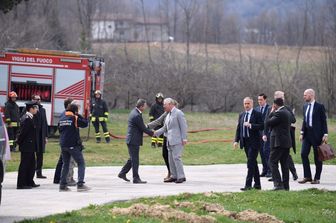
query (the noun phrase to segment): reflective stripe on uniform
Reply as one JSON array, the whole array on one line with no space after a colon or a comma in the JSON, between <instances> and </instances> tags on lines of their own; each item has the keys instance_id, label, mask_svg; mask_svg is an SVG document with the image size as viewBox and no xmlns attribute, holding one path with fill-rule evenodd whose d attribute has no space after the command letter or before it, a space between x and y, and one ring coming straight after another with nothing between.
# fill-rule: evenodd
<instances>
[{"instance_id":1,"label":"reflective stripe on uniform","mask_svg":"<svg viewBox=\"0 0 336 223\"><path fill-rule=\"evenodd\" d=\"M105 138L108 138L110 136L109 133L110 132L105 132L104 135Z\"/></svg>"},{"instance_id":2,"label":"reflective stripe on uniform","mask_svg":"<svg viewBox=\"0 0 336 223\"><path fill-rule=\"evenodd\" d=\"M105 121L105 117L99 117L99 121L101 122Z\"/></svg>"},{"instance_id":3,"label":"reflective stripe on uniform","mask_svg":"<svg viewBox=\"0 0 336 223\"><path fill-rule=\"evenodd\" d=\"M16 122L11 122L11 126L14 127L18 127L18 123Z\"/></svg>"},{"instance_id":4,"label":"reflective stripe on uniform","mask_svg":"<svg viewBox=\"0 0 336 223\"><path fill-rule=\"evenodd\" d=\"M154 116L149 116L150 121L151 120L154 120Z\"/></svg>"},{"instance_id":5,"label":"reflective stripe on uniform","mask_svg":"<svg viewBox=\"0 0 336 223\"><path fill-rule=\"evenodd\" d=\"M158 139L157 137L157 142L159 143L163 143L163 138L159 137Z\"/></svg>"},{"instance_id":6,"label":"reflective stripe on uniform","mask_svg":"<svg viewBox=\"0 0 336 223\"><path fill-rule=\"evenodd\" d=\"M102 137L101 136L99 131L98 133L95 133L95 137L98 138Z\"/></svg>"},{"instance_id":7,"label":"reflective stripe on uniform","mask_svg":"<svg viewBox=\"0 0 336 223\"><path fill-rule=\"evenodd\" d=\"M14 140L10 140L8 141L10 146L13 146L14 144Z\"/></svg>"},{"instance_id":8,"label":"reflective stripe on uniform","mask_svg":"<svg viewBox=\"0 0 336 223\"><path fill-rule=\"evenodd\" d=\"M157 142L157 138L156 137L152 137L151 140L152 143L156 143Z\"/></svg>"},{"instance_id":9,"label":"reflective stripe on uniform","mask_svg":"<svg viewBox=\"0 0 336 223\"><path fill-rule=\"evenodd\" d=\"M96 117L92 117L91 119L93 123L94 122L96 121Z\"/></svg>"},{"instance_id":10,"label":"reflective stripe on uniform","mask_svg":"<svg viewBox=\"0 0 336 223\"><path fill-rule=\"evenodd\" d=\"M11 122L11 120L12 119L8 118L4 121L7 122Z\"/></svg>"},{"instance_id":11,"label":"reflective stripe on uniform","mask_svg":"<svg viewBox=\"0 0 336 223\"><path fill-rule=\"evenodd\" d=\"M105 112L104 115L107 116L110 114L107 112Z\"/></svg>"}]
</instances>

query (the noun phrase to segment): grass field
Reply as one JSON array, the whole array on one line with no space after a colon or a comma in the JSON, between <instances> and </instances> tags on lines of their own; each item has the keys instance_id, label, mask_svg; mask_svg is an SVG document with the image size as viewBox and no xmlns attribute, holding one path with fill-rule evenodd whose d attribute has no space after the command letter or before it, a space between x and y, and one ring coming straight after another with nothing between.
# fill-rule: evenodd
<instances>
[{"instance_id":1,"label":"grass field","mask_svg":"<svg viewBox=\"0 0 336 223\"><path fill-rule=\"evenodd\" d=\"M186 117L188 124L188 130L194 130L208 128L221 128L217 131L208 131L188 134L188 139L190 143L185 147L183 158L184 163L189 165L208 164L222 164L245 163L246 159L244 153L239 149L233 151L232 144L234 136L238 114L228 113L220 113L216 114L204 113L186 113ZM127 148L124 139L112 139L110 144L103 143L99 144L95 144L94 133L94 128L90 129L90 139L84 143L86 149L84 151L87 166L95 166L120 165L124 163L128 156ZM150 148L150 137L145 137L143 146L140 153L140 161L141 165L163 165L163 160L161 154L161 149L156 149ZM108 124L109 129L114 135L125 136L127 128L127 119L129 111L123 110L111 110L112 114ZM44 158L44 168L55 168L56 163L60 154L57 137L49 140ZM20 153L12 153L12 158L7 164L7 171L17 171L20 157ZM331 144L335 145L335 126L336 128L335 120L329 120L329 139ZM228 140L228 142L220 142L196 143L201 140L218 140ZM301 163L300 152L293 156L295 163ZM88 129L83 129L81 132L84 139L86 138ZM148 114L143 114L144 121L148 123ZM327 164L336 164L336 160L325 162ZM301 143L297 140L297 148L301 149ZM297 128L303 122L299 119L297 123Z\"/></svg>"},{"instance_id":2,"label":"grass field","mask_svg":"<svg viewBox=\"0 0 336 223\"><path fill-rule=\"evenodd\" d=\"M88 223L125 222L129 223L134 222L140 223L157 222L244 222L261 222L265 223L282 221L287 222L299 222L316 223L335 222L336 216L336 192L321 191L313 189L298 192L294 191L287 192L283 191L278 192L270 191L250 191L242 193L225 193L183 194L176 196L146 198L124 202L118 202L101 206L92 205L84 209L46 217L39 219L22 221L26 223L35 222L57 222ZM115 208L127 208L137 203L138 210L133 209L131 213L126 212L122 214ZM246 212L247 209L256 211L258 213L250 212ZM146 210L139 209L148 207ZM199 221L202 216L203 221ZM258 215L262 214L262 218Z\"/></svg>"}]
</instances>

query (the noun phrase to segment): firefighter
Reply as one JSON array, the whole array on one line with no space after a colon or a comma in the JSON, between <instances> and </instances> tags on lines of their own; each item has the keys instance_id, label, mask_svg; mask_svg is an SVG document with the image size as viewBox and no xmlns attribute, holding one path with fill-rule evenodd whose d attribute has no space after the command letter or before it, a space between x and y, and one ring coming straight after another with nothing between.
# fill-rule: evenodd
<instances>
[{"instance_id":1,"label":"firefighter","mask_svg":"<svg viewBox=\"0 0 336 223\"><path fill-rule=\"evenodd\" d=\"M8 96L8 100L5 104L5 121L7 125L7 130L8 132L10 149L14 152L16 149L16 137L19 126L20 120L20 114L19 107L16 102L17 96L16 92L12 91L11 91Z\"/></svg>"},{"instance_id":2,"label":"firefighter","mask_svg":"<svg viewBox=\"0 0 336 223\"><path fill-rule=\"evenodd\" d=\"M164 112L163 103L164 97L162 93L160 92L156 94L155 102L156 103L152 105L150 109L149 116L150 121L153 121L159 118ZM163 135L161 135L157 137L154 136L152 137L151 146L153 148L157 147L155 146L162 147L163 143ZM162 125L155 127L155 130L159 129L163 126Z\"/></svg>"},{"instance_id":3,"label":"firefighter","mask_svg":"<svg viewBox=\"0 0 336 223\"><path fill-rule=\"evenodd\" d=\"M96 90L94 94L94 99L91 103L90 114L92 123L93 123L95 130L96 143L100 143L101 141L101 136L99 130L99 122L102 126L103 132L106 143L110 143L110 137L106 122L107 122L109 113L108 110L106 103L101 97L102 94L100 90Z\"/></svg>"}]
</instances>

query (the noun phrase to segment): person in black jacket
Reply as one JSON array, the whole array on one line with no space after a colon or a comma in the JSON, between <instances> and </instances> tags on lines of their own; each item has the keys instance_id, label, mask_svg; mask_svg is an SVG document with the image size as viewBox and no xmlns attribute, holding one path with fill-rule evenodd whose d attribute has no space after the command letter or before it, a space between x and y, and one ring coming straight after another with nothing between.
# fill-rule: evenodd
<instances>
[{"instance_id":1,"label":"person in black jacket","mask_svg":"<svg viewBox=\"0 0 336 223\"><path fill-rule=\"evenodd\" d=\"M92 124L94 125L95 131L96 142L99 143L101 142L101 137L99 129L99 123L101 124L103 131L104 137L107 143L111 142L110 141L110 137L109 132L107 128L107 122L109 113L108 110L106 103L101 97L102 93L99 90L95 91L94 96L95 96L91 103L90 109L90 113Z\"/></svg>"},{"instance_id":2,"label":"person in black jacket","mask_svg":"<svg viewBox=\"0 0 336 223\"><path fill-rule=\"evenodd\" d=\"M145 99L139 99L136 104L136 106L130 113L128 119L128 127L126 139L126 143L128 148L129 158L118 175L118 177L127 181L131 181L125 177L126 175L132 167L133 179L133 183L137 184L140 183L147 183L146 181L142 181L139 176L138 172L139 164L139 153L140 147L143 143L143 132L151 136L153 135L153 131L146 127L143 121L142 112L146 109L147 105Z\"/></svg>"},{"instance_id":3,"label":"person in black jacket","mask_svg":"<svg viewBox=\"0 0 336 223\"><path fill-rule=\"evenodd\" d=\"M17 142L19 146L19 149L21 153L21 158L18 172L17 185L17 189L29 189L40 186L36 184L33 180L35 172L36 160L35 162L36 142L36 125L33 119L33 115L35 115L39 107L33 102L26 103L26 108L27 112L21 119L21 125L18 136Z\"/></svg>"},{"instance_id":4,"label":"person in black jacket","mask_svg":"<svg viewBox=\"0 0 336 223\"><path fill-rule=\"evenodd\" d=\"M302 143L301 155L304 173L304 178L298 182L302 184L304 183L311 182L311 184L319 184L322 171L323 162L318 159L317 147L323 143L326 143L328 139L328 132L326 112L324 105L319 103L315 99L315 91L312 89L306 89L304 92L304 99L306 103L303 108L303 117L304 117L300 134L300 140ZM313 148L313 152L316 169L314 178L313 180L310 167L309 156L312 146Z\"/></svg>"},{"instance_id":5,"label":"person in black jacket","mask_svg":"<svg viewBox=\"0 0 336 223\"><path fill-rule=\"evenodd\" d=\"M7 130L8 132L10 149L14 152L16 149L16 137L20 122L20 114L19 107L16 103L17 95L13 90L12 92L10 92L8 96L8 100L5 104L5 121L7 125Z\"/></svg>"},{"instance_id":6,"label":"person in black jacket","mask_svg":"<svg viewBox=\"0 0 336 223\"><path fill-rule=\"evenodd\" d=\"M247 159L247 166L248 170L245 185L241 190L244 191L249 190L254 188L259 190L261 189L260 176L257 160L259 150L261 143L261 136L260 132L263 128L262 116L260 112L254 109L253 108L253 101L250 97L246 97L243 102L245 111L239 115L238 121L234 143L234 148L237 148L239 141L240 145L240 149L244 149ZM252 188L252 182L254 178L254 184Z\"/></svg>"},{"instance_id":7,"label":"person in black jacket","mask_svg":"<svg viewBox=\"0 0 336 223\"><path fill-rule=\"evenodd\" d=\"M61 174L60 191L71 191L67 186L67 178L69 170L70 160L71 156L75 160L78 166L78 177L77 190L78 192L90 190L89 186L86 186L84 181L85 173L85 163L84 158L82 152L83 147L79 132L79 128L84 128L88 126L88 121L80 115L78 113L79 107L75 104L70 104L66 110L65 116L62 117L59 122L60 142L62 154L63 165Z\"/></svg>"},{"instance_id":8,"label":"person in black jacket","mask_svg":"<svg viewBox=\"0 0 336 223\"><path fill-rule=\"evenodd\" d=\"M289 190L289 172L288 161L289 151L292 144L290 131L291 123L291 115L289 111L285 108L283 98L278 98L274 100L274 102L270 114L265 122L267 127L271 129L270 140L270 145L271 149L270 156L270 165L272 173L272 177L274 185L274 190ZM282 181L278 168L278 164L280 160L282 175Z\"/></svg>"},{"instance_id":9,"label":"person in black jacket","mask_svg":"<svg viewBox=\"0 0 336 223\"><path fill-rule=\"evenodd\" d=\"M164 112L163 102L164 98L163 94L160 91L157 95L156 93L155 102L151 107L149 113L149 119L151 122L159 118ZM163 135L161 135L157 137L156 136L152 136L151 143L151 147L154 148L157 146L160 147L162 147L163 143L164 140ZM153 129L156 130L160 129L163 125L160 125L156 127Z\"/></svg>"}]
</instances>

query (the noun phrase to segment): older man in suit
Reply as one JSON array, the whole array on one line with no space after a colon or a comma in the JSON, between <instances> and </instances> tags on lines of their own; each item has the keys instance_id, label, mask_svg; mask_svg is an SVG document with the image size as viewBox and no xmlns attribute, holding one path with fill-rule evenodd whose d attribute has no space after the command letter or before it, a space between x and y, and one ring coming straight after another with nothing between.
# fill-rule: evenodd
<instances>
[{"instance_id":1,"label":"older man in suit","mask_svg":"<svg viewBox=\"0 0 336 223\"><path fill-rule=\"evenodd\" d=\"M257 160L259 149L261 145L261 136L260 132L264 127L261 113L253 108L253 101L250 97L246 97L243 102L245 111L240 114L239 117L236 132L234 144L234 148L237 148L239 141L240 143L240 149L244 148L247 159L247 166L248 170L245 185L241 190L243 191L252 189L252 181L254 178L254 189L261 189L260 177Z\"/></svg>"},{"instance_id":2,"label":"older man in suit","mask_svg":"<svg viewBox=\"0 0 336 223\"><path fill-rule=\"evenodd\" d=\"M289 190L289 172L288 161L289 151L292 144L290 131L291 123L291 115L289 111L285 108L283 98L278 98L274 100L274 102L270 114L265 122L267 127L271 129L270 142L271 151L270 154L270 164L274 186L274 190ZM280 160L282 175L282 181L278 168L278 164Z\"/></svg>"},{"instance_id":3,"label":"older man in suit","mask_svg":"<svg viewBox=\"0 0 336 223\"><path fill-rule=\"evenodd\" d=\"M306 103L303 109L303 117L304 117L301 130L300 141L302 141L301 157L304 170L304 178L299 183L311 182L311 184L319 184L322 170L322 161L319 160L318 157L317 147L328 140L328 130L327 126L326 113L324 105L319 103L315 101L315 91L312 89L308 89L304 91L304 99ZM312 146L313 148L315 165L316 167L316 172L313 180L312 177L309 160L309 154Z\"/></svg>"},{"instance_id":4,"label":"older man in suit","mask_svg":"<svg viewBox=\"0 0 336 223\"><path fill-rule=\"evenodd\" d=\"M169 162L171 177L163 182L170 183L168 182L182 183L186 181L185 175L183 167L182 159L181 159L184 146L187 142L187 125L185 117L183 112L175 107L175 101L171 98L165 98L164 101L164 109L168 114L165 120L163 127L156 131L155 131L154 135L158 136L164 134L167 138L167 142Z\"/></svg>"},{"instance_id":5,"label":"older man in suit","mask_svg":"<svg viewBox=\"0 0 336 223\"><path fill-rule=\"evenodd\" d=\"M143 143L143 132L153 137L153 131L146 127L143 121L142 113L147 107L147 102L143 99L139 99L136 104L136 106L129 115L128 120L128 128L127 133L126 142L128 149L129 154L129 158L118 175L118 177L126 181L130 181L126 176L126 175L132 167L133 179L133 183L138 184L143 184L148 182L142 181L139 176L138 172L139 166L139 153L140 147Z\"/></svg>"}]
</instances>

